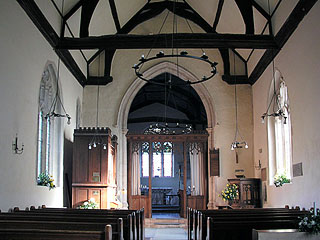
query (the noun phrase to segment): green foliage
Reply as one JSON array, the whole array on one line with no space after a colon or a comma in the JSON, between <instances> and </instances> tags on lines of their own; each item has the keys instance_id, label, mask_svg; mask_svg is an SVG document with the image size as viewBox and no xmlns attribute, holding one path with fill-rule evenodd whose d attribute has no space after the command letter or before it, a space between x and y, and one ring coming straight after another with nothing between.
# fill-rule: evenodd
<instances>
[{"instance_id":1,"label":"green foliage","mask_svg":"<svg viewBox=\"0 0 320 240\"><path fill-rule=\"evenodd\" d=\"M81 205L77 208L82 209L95 209L99 208L99 207L98 203L96 203L94 198L92 198L86 201Z\"/></svg>"},{"instance_id":2,"label":"green foliage","mask_svg":"<svg viewBox=\"0 0 320 240\"><path fill-rule=\"evenodd\" d=\"M314 215L313 212L310 212L310 213L299 219L301 220L299 223L299 231L303 232L307 232L313 234L318 234L320 231L320 216L318 215Z\"/></svg>"},{"instance_id":3,"label":"green foliage","mask_svg":"<svg viewBox=\"0 0 320 240\"><path fill-rule=\"evenodd\" d=\"M290 183L291 182L290 179L289 180L285 174L277 175L279 174L275 175L274 179L274 183L276 187L280 187L284 184L286 183Z\"/></svg>"},{"instance_id":4,"label":"green foliage","mask_svg":"<svg viewBox=\"0 0 320 240\"><path fill-rule=\"evenodd\" d=\"M232 200L236 199L239 194L238 187L236 184L227 184L225 189L223 190L219 196L223 198L224 201Z\"/></svg>"},{"instance_id":5,"label":"green foliage","mask_svg":"<svg viewBox=\"0 0 320 240\"><path fill-rule=\"evenodd\" d=\"M56 187L54 184L54 180L52 176L47 173L49 172L43 172L41 173L40 173L37 180L37 184L41 186L45 186L49 187L49 191L50 190Z\"/></svg>"}]
</instances>

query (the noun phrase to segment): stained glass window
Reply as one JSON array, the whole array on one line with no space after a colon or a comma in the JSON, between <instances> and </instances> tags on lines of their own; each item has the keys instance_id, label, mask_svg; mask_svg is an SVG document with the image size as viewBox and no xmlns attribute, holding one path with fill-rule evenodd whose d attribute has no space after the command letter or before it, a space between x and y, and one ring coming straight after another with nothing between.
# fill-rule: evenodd
<instances>
[{"instance_id":1,"label":"stained glass window","mask_svg":"<svg viewBox=\"0 0 320 240\"><path fill-rule=\"evenodd\" d=\"M170 142L163 142L165 143L157 142L153 142L152 145L152 177L173 177L173 158L172 143ZM141 169L142 177L149 177L149 142L148 144L147 142L142 144L141 164L142 168Z\"/></svg>"}]
</instances>

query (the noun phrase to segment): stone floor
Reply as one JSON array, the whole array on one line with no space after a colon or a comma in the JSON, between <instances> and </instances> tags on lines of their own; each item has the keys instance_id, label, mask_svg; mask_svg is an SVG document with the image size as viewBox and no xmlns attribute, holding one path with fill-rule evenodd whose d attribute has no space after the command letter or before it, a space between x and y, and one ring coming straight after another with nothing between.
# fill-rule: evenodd
<instances>
[{"instance_id":1,"label":"stone floor","mask_svg":"<svg viewBox=\"0 0 320 240\"><path fill-rule=\"evenodd\" d=\"M187 232L185 229L181 228L146 228L145 230L145 234L146 240L186 240L187 238Z\"/></svg>"},{"instance_id":2,"label":"stone floor","mask_svg":"<svg viewBox=\"0 0 320 240\"><path fill-rule=\"evenodd\" d=\"M161 218L172 219L179 219L180 217L181 216L177 213L152 213L152 218L156 218L157 219Z\"/></svg>"},{"instance_id":3,"label":"stone floor","mask_svg":"<svg viewBox=\"0 0 320 240\"><path fill-rule=\"evenodd\" d=\"M151 224L146 224L150 226L151 227L146 227L145 230L145 234L146 240L163 240L161 239L170 240L186 240L187 238L187 232L185 228L182 226L186 225L177 222L184 221L184 219L180 217L178 213L153 213L152 215L152 219L148 219L153 223Z\"/></svg>"}]
</instances>

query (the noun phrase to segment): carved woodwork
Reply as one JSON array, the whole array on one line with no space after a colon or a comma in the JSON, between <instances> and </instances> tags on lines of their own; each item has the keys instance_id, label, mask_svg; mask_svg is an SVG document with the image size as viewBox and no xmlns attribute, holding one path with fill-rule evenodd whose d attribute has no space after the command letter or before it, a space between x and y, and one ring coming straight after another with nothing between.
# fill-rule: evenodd
<instances>
[{"instance_id":1,"label":"carved woodwork","mask_svg":"<svg viewBox=\"0 0 320 240\"><path fill-rule=\"evenodd\" d=\"M205 186L204 195L200 196L193 196L187 200L187 166L187 155L190 150L198 149L199 151L203 152L204 156L205 162L207 162L207 147L208 133L205 131L195 131L191 134L177 135L149 135L129 133L127 134L128 146L128 180L128 199L129 209L139 209L144 203L145 209L145 217L152 217L152 191L148 191L148 195L132 195L131 183L132 175L132 152L137 150L142 144L144 142L172 142L174 151L182 151L184 158L183 179L184 185L183 183L184 189L179 191L180 197L180 214L182 217L186 217L186 213L187 207L190 207L189 204L194 205L203 206L205 210L207 198L207 172L206 167L204 169L204 182ZM149 189L152 189L151 172L151 168L149 168ZM151 154L149 154L149 166L151 166ZM183 145L182 150L178 146L179 144L174 143L179 143ZM208 164L203 164L205 166Z\"/></svg>"},{"instance_id":2,"label":"carved woodwork","mask_svg":"<svg viewBox=\"0 0 320 240\"><path fill-rule=\"evenodd\" d=\"M237 179L228 179L229 183L231 184L235 184L239 186L239 197L235 200L231 206L234 208L258 208L262 207L261 200L261 179L253 178L239 178Z\"/></svg>"},{"instance_id":3,"label":"carved woodwork","mask_svg":"<svg viewBox=\"0 0 320 240\"><path fill-rule=\"evenodd\" d=\"M72 189L72 205L74 208L91 198L94 198L99 204L100 208L104 209L109 207L109 202L114 200L116 188L116 150L117 148L116 137L111 138L111 131L107 128L100 128L96 129L92 128L76 129L74 130L73 162ZM90 149L88 147L94 135L100 137L104 144L106 144L106 150L101 143L94 148Z\"/></svg>"}]
</instances>

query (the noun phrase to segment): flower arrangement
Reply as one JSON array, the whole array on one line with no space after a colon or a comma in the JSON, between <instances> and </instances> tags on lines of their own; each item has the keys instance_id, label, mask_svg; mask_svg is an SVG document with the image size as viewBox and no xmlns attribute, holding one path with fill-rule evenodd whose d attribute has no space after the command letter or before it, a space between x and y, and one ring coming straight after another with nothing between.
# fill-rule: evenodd
<instances>
[{"instance_id":1,"label":"flower arrangement","mask_svg":"<svg viewBox=\"0 0 320 240\"><path fill-rule=\"evenodd\" d=\"M77 208L82 209L95 209L99 208L99 207L98 203L96 203L94 198L92 198L86 201L81 205Z\"/></svg>"},{"instance_id":2,"label":"flower arrangement","mask_svg":"<svg viewBox=\"0 0 320 240\"><path fill-rule=\"evenodd\" d=\"M276 187L280 187L284 184L286 183L290 183L291 182L290 179L287 178L286 174L276 174L274 178L274 184Z\"/></svg>"},{"instance_id":3,"label":"flower arrangement","mask_svg":"<svg viewBox=\"0 0 320 240\"><path fill-rule=\"evenodd\" d=\"M53 176L48 174L48 172L43 172L41 173L40 173L37 180L37 184L41 186L45 186L49 187L49 191L50 190L56 187L54 184L54 181Z\"/></svg>"},{"instance_id":4,"label":"flower arrangement","mask_svg":"<svg viewBox=\"0 0 320 240\"><path fill-rule=\"evenodd\" d=\"M222 197L224 201L235 200L239 194L238 186L235 184L227 184L225 189L223 190L219 196Z\"/></svg>"},{"instance_id":5,"label":"flower arrangement","mask_svg":"<svg viewBox=\"0 0 320 240\"><path fill-rule=\"evenodd\" d=\"M303 232L307 232L313 234L318 234L320 231L320 216L316 214L311 211L311 212L304 216L305 217L300 217L301 221L299 223L299 231Z\"/></svg>"}]
</instances>

